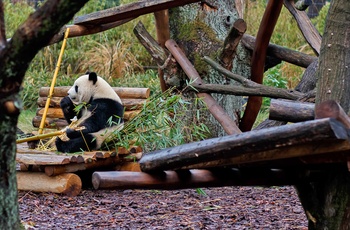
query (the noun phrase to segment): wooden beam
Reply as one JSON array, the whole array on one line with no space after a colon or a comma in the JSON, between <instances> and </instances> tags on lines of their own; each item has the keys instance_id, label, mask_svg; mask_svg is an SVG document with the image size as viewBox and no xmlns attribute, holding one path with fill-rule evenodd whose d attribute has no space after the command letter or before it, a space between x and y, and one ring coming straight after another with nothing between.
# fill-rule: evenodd
<instances>
[{"instance_id":1,"label":"wooden beam","mask_svg":"<svg viewBox=\"0 0 350 230\"><path fill-rule=\"evenodd\" d=\"M202 99L207 106L209 110L214 117L221 125L227 134L237 134L242 132L238 128L235 123L232 119L220 105L216 102L212 96L206 93L198 93L197 96ZM202 84L202 80L198 73L195 69L190 61L186 57L182 50L178 46L174 40L168 40L165 45L172 54L176 60L182 68L188 77L193 81L195 85Z\"/></svg>"},{"instance_id":2,"label":"wooden beam","mask_svg":"<svg viewBox=\"0 0 350 230\"><path fill-rule=\"evenodd\" d=\"M156 151L145 155L141 158L140 163L142 171L147 172L155 170L172 170L176 168L180 168L186 166L210 161L227 159L240 156L245 154L281 148L285 146L290 146L311 143L316 143L329 140L348 139L348 132L342 124L334 119L330 118L321 119L297 123L293 124L247 132L237 135L232 135L218 138L214 138Z\"/></svg>"},{"instance_id":3,"label":"wooden beam","mask_svg":"<svg viewBox=\"0 0 350 230\"><path fill-rule=\"evenodd\" d=\"M317 60L317 57L316 57L309 55L293 50L274 44L270 43L269 44L267 48L267 55L273 57L277 58L292 64L306 68L312 63ZM253 50L256 42L256 38L250 35L244 34L242 40L243 45L250 50Z\"/></svg>"},{"instance_id":4,"label":"wooden beam","mask_svg":"<svg viewBox=\"0 0 350 230\"><path fill-rule=\"evenodd\" d=\"M266 7L262 20L260 24L257 36L257 42L256 42L252 57L251 74L251 80L257 83L261 84L263 80L263 76L266 56L268 44L281 10L283 2L279 0L269 0ZM252 96L248 98L248 99L245 111L240 122L239 127L243 132L251 130L258 114L260 110L262 102L262 97Z\"/></svg>"},{"instance_id":5,"label":"wooden beam","mask_svg":"<svg viewBox=\"0 0 350 230\"><path fill-rule=\"evenodd\" d=\"M157 40L159 44L162 48L165 48L165 42L170 39L169 17L169 14L167 8L166 10L162 10L160 11L154 12L156 28L157 38ZM160 80L160 85L163 92L168 89L168 87L165 82L164 77L163 69L159 67L158 68L158 76Z\"/></svg>"},{"instance_id":6,"label":"wooden beam","mask_svg":"<svg viewBox=\"0 0 350 230\"><path fill-rule=\"evenodd\" d=\"M350 144L348 140L336 140L326 141L320 141L296 145L286 146L264 151L256 151L247 153L226 159L222 159L200 163L195 164L173 169L173 170L194 169L205 169L216 167L241 167L245 165L251 167L255 165L262 164L269 167L283 167L281 160L286 160L282 163L294 162L290 164L294 167L303 165L308 164L334 163L347 162L343 159L350 159ZM295 159L298 159L299 165L295 164ZM347 158L343 156L347 154Z\"/></svg>"},{"instance_id":7,"label":"wooden beam","mask_svg":"<svg viewBox=\"0 0 350 230\"><path fill-rule=\"evenodd\" d=\"M125 19L131 18L150 13L167 9L181 6L197 2L201 2L198 0L141 0L143 1L134 2L120 6L104 10L91 13L86 15L78 16L73 20L74 24L93 25L110 23L118 21Z\"/></svg>"},{"instance_id":8,"label":"wooden beam","mask_svg":"<svg viewBox=\"0 0 350 230\"><path fill-rule=\"evenodd\" d=\"M130 18L126 19L101 25L86 26L82 25L67 25L61 28L60 32L55 35L50 41L49 44L52 44L57 43L63 40L65 31L66 31L68 27L70 29L69 33L68 38L83 36L99 33L119 26L128 22L134 19L135 18Z\"/></svg>"}]
</instances>

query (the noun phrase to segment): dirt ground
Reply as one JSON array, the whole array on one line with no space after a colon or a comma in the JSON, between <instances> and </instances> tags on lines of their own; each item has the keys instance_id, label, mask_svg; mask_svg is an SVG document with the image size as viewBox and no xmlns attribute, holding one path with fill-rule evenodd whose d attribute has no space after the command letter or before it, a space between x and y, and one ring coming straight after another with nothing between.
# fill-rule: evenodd
<instances>
[{"instance_id":1,"label":"dirt ground","mask_svg":"<svg viewBox=\"0 0 350 230\"><path fill-rule=\"evenodd\" d=\"M194 189L174 190L170 191L160 190L83 190L77 197L70 197L49 193L19 192L20 215L23 223L27 229L159 229L284 229L307 229L307 220L293 186L264 188L260 187L236 187L202 188L206 195L201 195Z\"/></svg>"}]
</instances>

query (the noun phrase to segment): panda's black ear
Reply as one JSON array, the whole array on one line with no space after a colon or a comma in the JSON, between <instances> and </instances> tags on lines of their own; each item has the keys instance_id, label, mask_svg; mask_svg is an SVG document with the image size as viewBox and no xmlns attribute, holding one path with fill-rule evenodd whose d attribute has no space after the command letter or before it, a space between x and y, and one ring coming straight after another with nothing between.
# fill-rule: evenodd
<instances>
[{"instance_id":1,"label":"panda's black ear","mask_svg":"<svg viewBox=\"0 0 350 230\"><path fill-rule=\"evenodd\" d=\"M97 81L97 74L94 72L90 72L89 75L89 80L94 82L93 83L94 85Z\"/></svg>"}]
</instances>

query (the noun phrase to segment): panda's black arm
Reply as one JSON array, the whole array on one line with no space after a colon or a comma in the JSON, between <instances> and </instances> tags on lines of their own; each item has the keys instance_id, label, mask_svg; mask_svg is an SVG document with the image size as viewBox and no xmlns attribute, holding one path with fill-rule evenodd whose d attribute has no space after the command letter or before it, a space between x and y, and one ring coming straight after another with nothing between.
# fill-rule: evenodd
<instances>
[{"instance_id":1,"label":"panda's black arm","mask_svg":"<svg viewBox=\"0 0 350 230\"><path fill-rule=\"evenodd\" d=\"M106 99L97 99L92 101L92 102L88 107L88 109L91 113L90 117L85 120L85 121L79 125L85 128L77 131L70 129L67 130L67 137L72 138L80 137L87 134L96 132L108 127L124 122L122 120L124 109L122 105L118 102L112 100Z\"/></svg>"},{"instance_id":2,"label":"panda's black arm","mask_svg":"<svg viewBox=\"0 0 350 230\"><path fill-rule=\"evenodd\" d=\"M69 125L72 121L70 120L72 119L77 115L75 111L74 110L75 107L71 100L68 96L67 96L63 98L60 103L60 106L63 112L65 118Z\"/></svg>"}]
</instances>

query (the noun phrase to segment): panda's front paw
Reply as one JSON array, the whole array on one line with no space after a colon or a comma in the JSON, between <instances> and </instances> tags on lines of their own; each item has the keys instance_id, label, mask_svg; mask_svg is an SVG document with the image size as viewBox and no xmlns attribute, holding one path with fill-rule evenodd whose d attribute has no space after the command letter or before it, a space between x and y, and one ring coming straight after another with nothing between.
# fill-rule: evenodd
<instances>
[{"instance_id":1,"label":"panda's front paw","mask_svg":"<svg viewBox=\"0 0 350 230\"><path fill-rule=\"evenodd\" d=\"M64 151L65 147L65 142L60 139L61 138L57 137L55 143L57 150L57 151L62 152Z\"/></svg>"},{"instance_id":2,"label":"panda's front paw","mask_svg":"<svg viewBox=\"0 0 350 230\"><path fill-rule=\"evenodd\" d=\"M76 135L75 136L76 131L73 129L68 128L67 127L66 132L67 137L71 139L75 137Z\"/></svg>"},{"instance_id":3,"label":"panda's front paw","mask_svg":"<svg viewBox=\"0 0 350 230\"><path fill-rule=\"evenodd\" d=\"M68 96L64 97L60 102L60 106L62 109L62 110L66 111L70 111L74 106L71 100Z\"/></svg>"}]
</instances>

